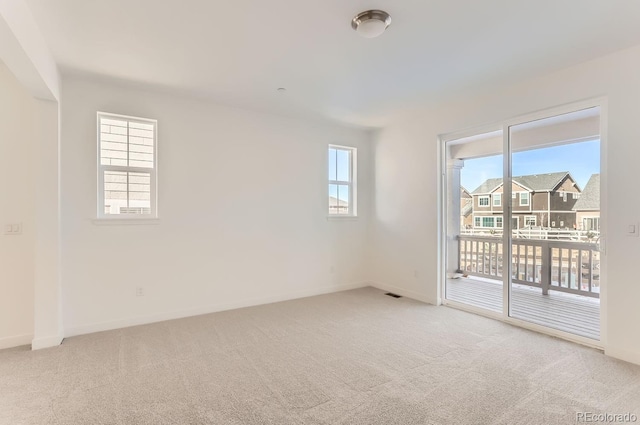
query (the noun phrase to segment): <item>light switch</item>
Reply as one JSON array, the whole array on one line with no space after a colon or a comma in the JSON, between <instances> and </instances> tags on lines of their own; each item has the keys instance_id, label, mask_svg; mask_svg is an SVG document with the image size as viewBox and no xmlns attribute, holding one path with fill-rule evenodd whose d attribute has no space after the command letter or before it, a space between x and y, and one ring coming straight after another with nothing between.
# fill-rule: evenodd
<instances>
[{"instance_id":1,"label":"light switch","mask_svg":"<svg viewBox=\"0 0 640 425\"><path fill-rule=\"evenodd\" d=\"M638 237L640 233L640 226L637 224L629 224L627 228L627 236L634 237Z\"/></svg>"}]
</instances>

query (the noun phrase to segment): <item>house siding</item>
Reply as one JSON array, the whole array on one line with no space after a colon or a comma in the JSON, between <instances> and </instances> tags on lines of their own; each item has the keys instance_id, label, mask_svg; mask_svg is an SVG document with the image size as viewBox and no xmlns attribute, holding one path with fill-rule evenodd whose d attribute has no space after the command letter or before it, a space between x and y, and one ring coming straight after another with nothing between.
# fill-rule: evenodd
<instances>
[{"instance_id":1,"label":"house siding","mask_svg":"<svg viewBox=\"0 0 640 425\"><path fill-rule=\"evenodd\" d=\"M535 211L548 210L549 199L548 192L535 192L532 197L532 210Z\"/></svg>"},{"instance_id":2,"label":"house siding","mask_svg":"<svg viewBox=\"0 0 640 425\"><path fill-rule=\"evenodd\" d=\"M573 193L581 193L572 178L567 174L552 192L543 191L534 192L515 182L512 183L512 192L516 194L516 198L512 198L512 211L513 217L518 219L518 228L525 227L525 217L530 216L536 216L536 226L555 228L565 228L572 229L581 226L582 219L577 219L575 211L572 210L578 198L574 198ZM497 216L502 214L504 202L503 186L499 186L490 196L490 204L486 207L479 207L479 197L488 195L473 195L474 200L473 216ZM493 196L496 192L503 195L501 207L493 207ZM523 192L529 193L530 199L529 205L520 206L520 197ZM561 196L565 191L566 197Z\"/></svg>"},{"instance_id":3,"label":"house siding","mask_svg":"<svg viewBox=\"0 0 640 425\"><path fill-rule=\"evenodd\" d=\"M520 206L520 193L525 192L529 192L528 189L521 186L516 183L512 183L512 193L516 193L516 197L514 200L512 197L512 206L514 212L519 212L530 211L531 207L532 197L530 196L530 206ZM494 193L503 193L504 186L500 186L499 188L494 191ZM502 212L502 207L498 207L493 210L497 212ZM505 199L503 195L502 205L504 205Z\"/></svg>"},{"instance_id":4,"label":"house siding","mask_svg":"<svg viewBox=\"0 0 640 425\"><path fill-rule=\"evenodd\" d=\"M581 193L576 187L573 180L567 176L554 192L551 193L551 211L558 211L571 210L574 206L577 201L572 194L575 193ZM567 192L566 201L559 195L563 192Z\"/></svg>"},{"instance_id":5,"label":"house siding","mask_svg":"<svg viewBox=\"0 0 640 425\"><path fill-rule=\"evenodd\" d=\"M576 216L576 221L577 229L580 230L584 230L583 221L586 218L600 218L600 211L594 211L577 211Z\"/></svg>"}]
</instances>

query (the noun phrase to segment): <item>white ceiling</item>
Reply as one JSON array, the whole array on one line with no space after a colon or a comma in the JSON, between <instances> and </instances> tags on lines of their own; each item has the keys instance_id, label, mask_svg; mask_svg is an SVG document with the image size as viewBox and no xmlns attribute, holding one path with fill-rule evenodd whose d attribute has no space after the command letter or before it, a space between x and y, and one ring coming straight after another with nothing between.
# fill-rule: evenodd
<instances>
[{"instance_id":1,"label":"white ceiling","mask_svg":"<svg viewBox=\"0 0 640 425\"><path fill-rule=\"evenodd\" d=\"M400 111L434 102L481 87L493 87L588 60L640 43L640 2L636 0L554 0L523 1L503 0L322 0L108 0L26 0L63 72L89 74L209 97L220 103L293 115L319 116L365 126L382 126ZM392 14L392 26L378 39L363 39L350 28L350 20L356 13L375 7ZM277 87L287 87L286 94L276 92Z\"/></svg>"}]
</instances>

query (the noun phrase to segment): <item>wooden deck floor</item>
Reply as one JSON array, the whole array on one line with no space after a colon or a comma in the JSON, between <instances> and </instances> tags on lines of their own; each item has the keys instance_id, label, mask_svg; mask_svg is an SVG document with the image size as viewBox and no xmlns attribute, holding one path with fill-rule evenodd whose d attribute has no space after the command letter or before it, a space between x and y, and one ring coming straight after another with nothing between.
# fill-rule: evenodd
<instances>
[{"instance_id":1,"label":"wooden deck floor","mask_svg":"<svg viewBox=\"0 0 640 425\"><path fill-rule=\"evenodd\" d=\"M521 285L514 284L512 291L512 317L596 340L600 340L600 308L599 299L595 299L551 291L547 296L543 295L540 289ZM473 278L469 278L451 279L447 281L446 290L446 299L502 313L503 297L502 283Z\"/></svg>"}]
</instances>

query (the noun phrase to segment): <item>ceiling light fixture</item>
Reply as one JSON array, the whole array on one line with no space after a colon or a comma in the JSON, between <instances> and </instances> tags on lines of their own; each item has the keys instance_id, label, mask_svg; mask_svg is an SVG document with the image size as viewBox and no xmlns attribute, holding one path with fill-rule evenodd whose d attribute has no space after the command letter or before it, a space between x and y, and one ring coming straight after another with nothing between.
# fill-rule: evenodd
<instances>
[{"instance_id":1,"label":"ceiling light fixture","mask_svg":"<svg viewBox=\"0 0 640 425\"><path fill-rule=\"evenodd\" d=\"M357 33L366 38L373 38L382 34L391 23L391 18L389 14L380 10L370 10L360 13L353 18L351 22L351 26Z\"/></svg>"}]
</instances>

